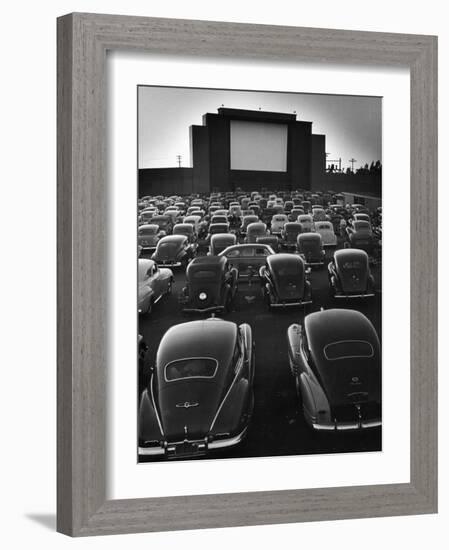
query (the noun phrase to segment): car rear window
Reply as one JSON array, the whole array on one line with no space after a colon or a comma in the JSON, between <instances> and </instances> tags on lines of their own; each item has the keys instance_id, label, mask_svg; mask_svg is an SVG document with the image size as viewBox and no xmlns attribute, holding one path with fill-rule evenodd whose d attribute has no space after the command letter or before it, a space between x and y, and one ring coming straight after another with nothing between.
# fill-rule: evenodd
<instances>
[{"instance_id":1,"label":"car rear window","mask_svg":"<svg viewBox=\"0 0 449 550\"><path fill-rule=\"evenodd\" d=\"M212 279L217 277L217 271L211 270L197 270L199 271L194 271L192 275L193 279Z\"/></svg>"},{"instance_id":2,"label":"car rear window","mask_svg":"<svg viewBox=\"0 0 449 550\"><path fill-rule=\"evenodd\" d=\"M145 228L139 228L139 235L152 235L156 234L159 230L159 227L155 226L157 227Z\"/></svg>"},{"instance_id":3,"label":"car rear window","mask_svg":"<svg viewBox=\"0 0 449 550\"><path fill-rule=\"evenodd\" d=\"M188 358L175 361L168 363L165 367L165 380L168 382L185 379L194 378L214 378L216 374L218 366L217 359L201 357L196 357L192 358Z\"/></svg>"},{"instance_id":4,"label":"car rear window","mask_svg":"<svg viewBox=\"0 0 449 550\"><path fill-rule=\"evenodd\" d=\"M340 341L331 343L325 346L323 350L324 355L327 360L337 360L353 358L368 358L373 357L374 353L373 347L370 342L359 340L347 340L345 341Z\"/></svg>"}]
</instances>

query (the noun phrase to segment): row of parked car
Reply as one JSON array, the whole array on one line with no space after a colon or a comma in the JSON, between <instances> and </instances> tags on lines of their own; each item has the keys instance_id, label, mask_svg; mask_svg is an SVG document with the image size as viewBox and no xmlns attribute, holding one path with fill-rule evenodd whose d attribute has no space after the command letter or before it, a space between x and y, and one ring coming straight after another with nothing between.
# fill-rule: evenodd
<instances>
[{"instance_id":1,"label":"row of parked car","mask_svg":"<svg viewBox=\"0 0 449 550\"><path fill-rule=\"evenodd\" d=\"M221 240L229 245L239 242L251 243L262 242L270 245L276 252L279 248L294 249L300 245L299 235L312 232L319 234L324 247L337 245L337 235L343 237L351 247L363 248L371 255L381 236L381 212L370 213L363 205L356 204L346 207L336 204L329 204L326 209L319 205L311 206L311 212L307 213L302 206L295 207L288 213L284 211L286 203L276 202L275 204L282 212L271 214L273 207L261 209L256 201L248 203L248 209L242 209L238 202L228 201L219 202L210 199L187 199L183 202L178 202L162 211L156 199L151 199L153 206L146 206L139 215L138 243L141 250L148 252L158 251L159 241L162 246L175 240L166 238L170 235L186 237L193 252L197 249L200 242L206 245L212 255L220 240L216 235L223 236ZM200 201L196 206L186 206L196 201ZM242 202L250 198L242 197ZM302 205L311 201L302 201ZM169 247L161 246L168 251Z\"/></svg>"},{"instance_id":2,"label":"row of parked car","mask_svg":"<svg viewBox=\"0 0 449 550\"><path fill-rule=\"evenodd\" d=\"M218 193L207 196L143 197L139 202L139 312L148 313L163 296L172 292L176 269L185 275L185 283L178 297L182 310L203 317L177 324L167 330L158 344L155 363L149 366L147 345L140 336L140 365L144 381L139 410L139 456L178 458L195 457L234 447L242 442L247 434L254 409L254 380L257 348L250 323L237 323L210 315L229 311L241 283L258 284L269 309L298 306L305 308L313 302L311 270L326 266L330 296L338 300L369 299L375 295L370 259L381 242L381 209L369 213L363 205L343 205L343 196L332 192L314 193L299 190L292 193ZM328 309L305 315L303 323L291 323L286 332L286 356L306 423L312 430L330 432L375 428L381 426L381 358L379 338L368 317L353 309Z\"/></svg>"},{"instance_id":3,"label":"row of parked car","mask_svg":"<svg viewBox=\"0 0 449 550\"><path fill-rule=\"evenodd\" d=\"M238 324L218 318L211 318L174 325L165 333L159 345L156 363L149 371L149 381L141 396L139 411L139 455L178 458L196 457L238 445L246 436L254 409L254 380L257 350L250 325L246 323ZM287 329L287 350L290 369L306 422L315 431L336 432L374 428L381 426L381 367L379 339L371 322L361 313L354 310L331 309L306 315L303 325L293 324Z\"/></svg>"},{"instance_id":4,"label":"row of parked car","mask_svg":"<svg viewBox=\"0 0 449 550\"><path fill-rule=\"evenodd\" d=\"M300 306L306 306L312 303L312 286L309 278L310 266L324 263L322 254L304 256L285 253L276 253L266 244L241 244L228 247L217 255L198 256L189 262L186 269L186 281L179 297L184 313L223 313L230 310L241 280L260 281L262 293L269 308ZM337 299L371 298L375 296L375 283L370 268L368 255L364 250L345 248L336 251L327 266L330 297ZM153 306L166 294L171 294L174 277L173 270L159 266L154 259L139 258L139 313L146 314L151 313Z\"/></svg>"}]
</instances>

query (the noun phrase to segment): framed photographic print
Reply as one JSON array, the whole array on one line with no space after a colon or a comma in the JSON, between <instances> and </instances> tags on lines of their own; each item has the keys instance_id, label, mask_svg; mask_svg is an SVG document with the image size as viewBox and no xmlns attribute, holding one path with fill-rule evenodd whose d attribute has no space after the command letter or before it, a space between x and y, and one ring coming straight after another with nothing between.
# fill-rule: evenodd
<instances>
[{"instance_id":1,"label":"framed photographic print","mask_svg":"<svg viewBox=\"0 0 449 550\"><path fill-rule=\"evenodd\" d=\"M436 276L436 70L436 37L70 13L58 22L58 530L73 536L321 520L435 512L437 507Z\"/></svg>"}]
</instances>

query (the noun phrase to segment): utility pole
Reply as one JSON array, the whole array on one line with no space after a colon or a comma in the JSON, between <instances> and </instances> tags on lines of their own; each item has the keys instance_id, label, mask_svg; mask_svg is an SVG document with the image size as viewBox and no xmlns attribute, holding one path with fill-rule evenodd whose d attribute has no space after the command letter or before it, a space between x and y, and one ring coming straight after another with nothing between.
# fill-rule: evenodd
<instances>
[{"instance_id":1,"label":"utility pole","mask_svg":"<svg viewBox=\"0 0 449 550\"><path fill-rule=\"evenodd\" d=\"M180 169L181 165L181 157L182 159L181 155L177 155L178 166Z\"/></svg>"},{"instance_id":2,"label":"utility pole","mask_svg":"<svg viewBox=\"0 0 449 550\"><path fill-rule=\"evenodd\" d=\"M351 171L354 172L354 163L358 161L357 160L353 158L352 157L349 161L351 164Z\"/></svg>"}]
</instances>

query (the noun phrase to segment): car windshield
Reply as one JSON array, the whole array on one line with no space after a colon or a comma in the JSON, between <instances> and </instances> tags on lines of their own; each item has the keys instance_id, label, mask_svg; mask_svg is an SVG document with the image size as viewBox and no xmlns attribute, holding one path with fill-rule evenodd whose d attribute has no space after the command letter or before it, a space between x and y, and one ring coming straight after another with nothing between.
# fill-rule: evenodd
<instances>
[{"instance_id":1,"label":"car windshield","mask_svg":"<svg viewBox=\"0 0 449 550\"><path fill-rule=\"evenodd\" d=\"M218 362L214 358L198 357L188 358L175 361L168 363L165 367L165 378L166 382L170 382L178 380L193 378L214 378L216 374L218 366Z\"/></svg>"},{"instance_id":2,"label":"car windshield","mask_svg":"<svg viewBox=\"0 0 449 550\"><path fill-rule=\"evenodd\" d=\"M359 340L346 340L331 343L325 346L323 350L324 355L327 360L337 360L353 358L368 358L373 357L374 353L373 347L370 342Z\"/></svg>"}]
</instances>

